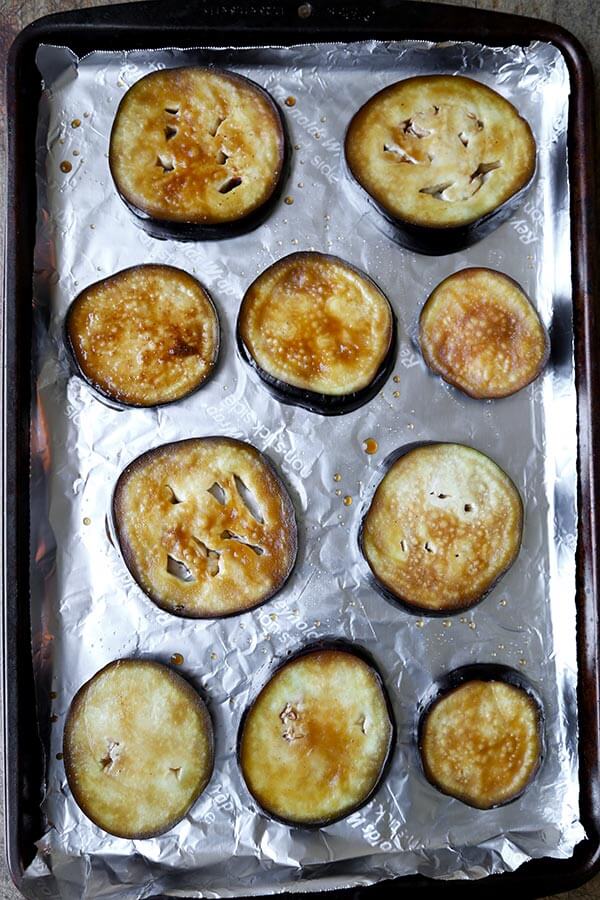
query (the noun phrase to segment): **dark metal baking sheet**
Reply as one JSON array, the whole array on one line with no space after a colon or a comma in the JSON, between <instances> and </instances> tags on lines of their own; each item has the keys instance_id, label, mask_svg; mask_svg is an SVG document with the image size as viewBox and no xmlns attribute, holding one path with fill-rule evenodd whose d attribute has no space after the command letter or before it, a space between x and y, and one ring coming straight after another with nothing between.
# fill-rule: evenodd
<instances>
[{"instance_id":1,"label":"dark metal baking sheet","mask_svg":"<svg viewBox=\"0 0 600 900\"><path fill-rule=\"evenodd\" d=\"M42 786L41 746L38 738L33 692L28 611L29 571L28 521L29 441L36 436L29 420L31 381L31 283L35 216L34 135L40 84L32 58L39 43L67 44L80 54L90 49L230 44L233 32L239 45L370 38L393 39L474 40L502 45L542 40L556 44L565 57L572 83L569 145L571 190L572 252L579 424L580 507L578 567L580 755L582 817L588 836L571 860L531 862L511 875L489 877L485 884L486 891L518 889L531 895L562 889L588 877L598 862L600 840L598 820L598 669L596 587L597 541L594 516L595 467L593 450L597 440L598 418L594 403L595 378L590 357L596 339L591 242L593 221L591 72L585 54L569 34L546 22L424 3L403 3L394 0L367 7L339 2L307 4L284 3L267 5L183 3L170 10L168 23L161 2L108 7L50 17L33 24L18 37L10 53L8 76L9 170L5 324L4 535L4 643L7 845L11 870L17 882L34 852L33 842L41 833L39 806ZM402 880L403 886L453 894L453 885L411 876ZM482 887L460 882L460 893Z\"/></svg>"}]
</instances>

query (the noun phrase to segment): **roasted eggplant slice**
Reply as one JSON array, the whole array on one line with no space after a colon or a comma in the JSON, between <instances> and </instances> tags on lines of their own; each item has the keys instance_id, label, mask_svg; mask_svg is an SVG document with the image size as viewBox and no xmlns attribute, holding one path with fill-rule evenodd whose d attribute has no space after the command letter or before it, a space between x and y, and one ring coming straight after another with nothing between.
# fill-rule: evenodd
<instances>
[{"instance_id":1,"label":"roasted eggplant slice","mask_svg":"<svg viewBox=\"0 0 600 900\"><path fill-rule=\"evenodd\" d=\"M379 485L362 523L359 539L362 552L381 591L413 612L445 615L469 608L483 597L516 559L521 543L523 515L521 498L513 482L489 457L471 447L449 443L430 443L399 451Z\"/></svg>"},{"instance_id":2,"label":"roasted eggplant slice","mask_svg":"<svg viewBox=\"0 0 600 900\"><path fill-rule=\"evenodd\" d=\"M170 266L149 264L127 269L87 287L72 303L66 318L66 341L78 372L101 395L120 404L139 407L154 406L179 400L197 389L210 377L215 365L219 348L219 321L210 296L200 283L183 271Z\"/></svg>"},{"instance_id":3,"label":"roasted eggplant slice","mask_svg":"<svg viewBox=\"0 0 600 900\"><path fill-rule=\"evenodd\" d=\"M316 252L301 252L287 256L265 270L247 289L240 309L237 326L238 347L241 355L278 399L325 415L350 412L371 399L381 387L389 375L394 362L395 340L395 319L388 300L371 279L348 263L336 257Z\"/></svg>"},{"instance_id":4,"label":"roasted eggplant slice","mask_svg":"<svg viewBox=\"0 0 600 900\"><path fill-rule=\"evenodd\" d=\"M110 663L80 688L70 707L64 731L64 764L69 787L79 807L98 827L111 834L128 839L149 838L168 831L183 818L207 785L213 769L213 732L210 717L204 702L188 682L165 665L145 660L122 659Z\"/></svg>"},{"instance_id":5,"label":"roasted eggplant slice","mask_svg":"<svg viewBox=\"0 0 600 900\"><path fill-rule=\"evenodd\" d=\"M471 396L480 399L502 398L515 393L537 378L548 359L550 339L536 311L517 282L502 273L486 268L468 268L455 273L440 283L431 294L421 312L419 340L424 359L429 367L446 381Z\"/></svg>"},{"instance_id":6,"label":"roasted eggplant slice","mask_svg":"<svg viewBox=\"0 0 600 900\"><path fill-rule=\"evenodd\" d=\"M417 76L392 84L375 95L355 114L345 135L345 155L350 174L392 226L397 241L418 252L437 255L454 252L479 240L505 220L519 203L534 174L536 159L536 146L530 127L513 105L492 89L469 78L453 75Z\"/></svg>"},{"instance_id":7,"label":"roasted eggplant slice","mask_svg":"<svg viewBox=\"0 0 600 900\"><path fill-rule=\"evenodd\" d=\"M287 491L269 461L250 444L224 437L207 437L190 439L160 446L138 457L120 474L113 497L113 522L125 563L138 585L159 607L173 614L193 618L220 617L244 612L267 600L281 588L293 568L297 549L297 532L293 506Z\"/></svg>"},{"instance_id":8,"label":"roasted eggplant slice","mask_svg":"<svg viewBox=\"0 0 600 900\"><path fill-rule=\"evenodd\" d=\"M195 240L223 238L251 230L266 218L283 182L286 154L286 140L282 116L271 96L255 83L239 75L215 68L190 67L161 70L144 76L129 89L120 103L111 133L109 155L110 170L117 190L142 227L157 237Z\"/></svg>"},{"instance_id":9,"label":"roasted eggplant slice","mask_svg":"<svg viewBox=\"0 0 600 900\"><path fill-rule=\"evenodd\" d=\"M532 782L540 766L543 754L543 724L542 708L532 688L518 672L503 666L474 665L449 674L442 689L421 715L419 727L419 749L425 776L438 790L478 809L488 809L508 803L519 797Z\"/></svg>"},{"instance_id":10,"label":"roasted eggplant slice","mask_svg":"<svg viewBox=\"0 0 600 900\"><path fill-rule=\"evenodd\" d=\"M290 825L321 827L345 817L368 801L380 784L393 745L394 725L387 695L382 680L370 661L361 654L337 643L303 650L280 667L250 706L240 728L239 756L242 773L249 790L259 805L269 816Z\"/></svg>"}]
</instances>

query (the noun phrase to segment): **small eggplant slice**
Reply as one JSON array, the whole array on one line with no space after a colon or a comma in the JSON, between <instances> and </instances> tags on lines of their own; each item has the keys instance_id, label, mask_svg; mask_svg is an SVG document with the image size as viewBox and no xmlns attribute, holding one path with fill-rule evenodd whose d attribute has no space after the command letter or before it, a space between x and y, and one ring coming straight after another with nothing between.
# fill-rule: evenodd
<instances>
[{"instance_id":1,"label":"small eggplant slice","mask_svg":"<svg viewBox=\"0 0 600 900\"><path fill-rule=\"evenodd\" d=\"M419 337L421 349L427 365L446 381L474 398L483 399L502 398L517 392L537 378L548 359L549 349L548 335L535 309L517 282L502 273L486 268L468 268L455 273L440 283L431 294L421 311Z\"/></svg>"},{"instance_id":2,"label":"small eggplant slice","mask_svg":"<svg viewBox=\"0 0 600 900\"><path fill-rule=\"evenodd\" d=\"M486 455L470 447L449 443L432 443L401 451L379 484L363 521L359 538L362 552L382 593L398 601L410 611L422 614L450 614L469 608L482 599L515 560L521 544L523 511L520 495L511 479Z\"/></svg>"},{"instance_id":3,"label":"small eggplant slice","mask_svg":"<svg viewBox=\"0 0 600 900\"><path fill-rule=\"evenodd\" d=\"M148 264L127 269L87 287L71 304L66 320L66 342L79 374L104 397L123 405L139 407L154 406L179 400L199 388L211 375L218 357L220 328L216 311L208 293L201 284L185 272L170 266Z\"/></svg>"},{"instance_id":4,"label":"small eggplant slice","mask_svg":"<svg viewBox=\"0 0 600 900\"><path fill-rule=\"evenodd\" d=\"M191 685L167 666L147 660L123 659L110 663L81 687L71 704L64 731L64 763L68 783L75 800L87 817L102 830L119 837L131 839L149 838L166 832L183 818L207 785L213 770L213 732L210 716L203 701Z\"/></svg>"},{"instance_id":5,"label":"small eggplant slice","mask_svg":"<svg viewBox=\"0 0 600 900\"><path fill-rule=\"evenodd\" d=\"M117 190L142 227L157 237L197 240L223 238L251 230L265 218L281 186L285 169L286 141L282 116L271 96L257 84L239 75L215 68L189 67L162 70L145 75L129 89L120 103L111 132L109 155L110 170Z\"/></svg>"},{"instance_id":6,"label":"small eggplant slice","mask_svg":"<svg viewBox=\"0 0 600 900\"><path fill-rule=\"evenodd\" d=\"M505 220L519 203L534 174L536 161L536 145L530 128L512 104L491 88L469 78L453 75L434 75L409 78L392 84L375 95L355 114L345 135L345 155L350 174L394 228L398 242L416 251L435 255L454 252L479 240Z\"/></svg>"},{"instance_id":7,"label":"small eggplant slice","mask_svg":"<svg viewBox=\"0 0 600 900\"><path fill-rule=\"evenodd\" d=\"M506 667L496 666L473 666L466 667L457 684L442 692L424 711L419 724L419 749L424 772L428 780L440 791L479 809L489 809L511 802L521 795L531 783L539 768L543 753L542 711L536 696L519 675ZM484 675L468 674L469 669L482 670Z\"/></svg>"},{"instance_id":8,"label":"small eggplant slice","mask_svg":"<svg viewBox=\"0 0 600 900\"><path fill-rule=\"evenodd\" d=\"M351 412L375 396L388 376L394 361L395 337L395 320L389 301L370 278L348 263L336 257L316 252L301 252L287 256L265 270L248 288L241 305L237 326L238 347L242 356L255 370L261 379L278 399L325 415Z\"/></svg>"},{"instance_id":9,"label":"small eggplant slice","mask_svg":"<svg viewBox=\"0 0 600 900\"><path fill-rule=\"evenodd\" d=\"M279 668L251 705L242 723L239 744L240 765L247 787L259 805L269 816L290 825L321 827L345 817L368 801L380 784L392 747L394 727L386 692L379 674L361 655L333 646L302 651Z\"/></svg>"},{"instance_id":10,"label":"small eggplant slice","mask_svg":"<svg viewBox=\"0 0 600 900\"><path fill-rule=\"evenodd\" d=\"M222 617L244 612L271 598L283 585L293 568L297 550L297 530L292 502L282 482L267 459L252 445L223 436L190 439L163 445L141 455L124 469L117 482L113 499L113 522L124 560L135 581L154 603L171 614L192 618Z\"/></svg>"}]
</instances>

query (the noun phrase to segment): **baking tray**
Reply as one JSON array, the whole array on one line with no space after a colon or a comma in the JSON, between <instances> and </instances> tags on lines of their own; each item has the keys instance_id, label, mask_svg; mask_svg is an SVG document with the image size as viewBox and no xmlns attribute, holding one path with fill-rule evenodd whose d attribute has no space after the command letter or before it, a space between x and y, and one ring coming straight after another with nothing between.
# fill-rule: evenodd
<instances>
[{"instance_id":1,"label":"baking tray","mask_svg":"<svg viewBox=\"0 0 600 900\"><path fill-rule=\"evenodd\" d=\"M599 659L598 643L596 487L599 463L594 461L600 419L594 397L599 385L592 354L598 335L594 302L594 221L592 73L585 51L569 33L550 23L522 17L426 3L383 0L367 5L333 0L300 4L288 1L266 4L189 0L167 8L157 0L60 14L34 22L18 36L10 51L7 71L8 172L4 323L3 538L3 647L6 831L6 846L10 871L18 887L35 851L34 841L42 834L41 800L43 760L36 722L29 619L29 483L37 474L29 471L31 428L30 415L32 334L31 291L35 229L35 131L41 82L33 58L40 42L70 46L79 56L93 49L232 44L246 45L377 39L471 40L501 46L539 40L554 43L562 52L570 74L569 158L576 379L578 395L578 435L579 513L577 571L581 817L588 836L569 860L545 859L529 862L513 873L485 878L485 891L495 896L508 889L522 896L536 896L570 888L590 877L600 866L600 798ZM397 886L443 896L482 892L482 882L439 882L419 876L396 878ZM373 887L333 894L357 894L393 886L390 880Z\"/></svg>"}]
</instances>

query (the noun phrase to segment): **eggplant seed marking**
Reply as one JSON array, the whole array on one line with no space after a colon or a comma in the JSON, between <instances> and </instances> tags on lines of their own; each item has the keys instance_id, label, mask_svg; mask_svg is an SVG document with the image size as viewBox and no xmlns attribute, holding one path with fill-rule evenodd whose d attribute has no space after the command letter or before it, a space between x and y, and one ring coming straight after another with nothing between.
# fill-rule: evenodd
<instances>
[{"instance_id":1,"label":"eggplant seed marking","mask_svg":"<svg viewBox=\"0 0 600 900\"><path fill-rule=\"evenodd\" d=\"M157 157L156 166L158 167L162 167L164 174L168 173L174 170L175 167L173 161L167 159L159 154Z\"/></svg>"},{"instance_id":2,"label":"eggplant seed marking","mask_svg":"<svg viewBox=\"0 0 600 900\"><path fill-rule=\"evenodd\" d=\"M185 582L191 582L195 580L191 571L185 563L176 559L169 554L167 554L167 564L166 569L168 573Z\"/></svg>"},{"instance_id":3,"label":"eggplant seed marking","mask_svg":"<svg viewBox=\"0 0 600 900\"><path fill-rule=\"evenodd\" d=\"M209 547L200 539L193 535L192 534L192 539L199 549L201 554L207 561L207 568L208 574L212 577L216 576L220 570L220 566L219 562L220 554L219 552Z\"/></svg>"},{"instance_id":4,"label":"eggplant seed marking","mask_svg":"<svg viewBox=\"0 0 600 900\"><path fill-rule=\"evenodd\" d=\"M179 779L180 781L181 773L181 767L169 767L169 771L173 773L178 781Z\"/></svg>"},{"instance_id":5,"label":"eggplant seed marking","mask_svg":"<svg viewBox=\"0 0 600 900\"><path fill-rule=\"evenodd\" d=\"M403 163L413 164L417 164L417 160L412 157L406 150L396 144L391 144L383 143L383 152L394 154L399 157L399 161Z\"/></svg>"},{"instance_id":6,"label":"eggplant seed marking","mask_svg":"<svg viewBox=\"0 0 600 900\"><path fill-rule=\"evenodd\" d=\"M166 141L170 140L177 134L178 130L177 128L171 125L167 125L164 130Z\"/></svg>"},{"instance_id":7,"label":"eggplant seed marking","mask_svg":"<svg viewBox=\"0 0 600 900\"><path fill-rule=\"evenodd\" d=\"M282 735L283 739L290 743L294 741L306 737L305 733L301 729L301 725L295 724L299 719L299 715L296 709L288 702L278 717L283 721L284 728Z\"/></svg>"},{"instance_id":8,"label":"eggplant seed marking","mask_svg":"<svg viewBox=\"0 0 600 900\"><path fill-rule=\"evenodd\" d=\"M220 149L217 154L217 163L220 165L224 165L226 164L228 159L229 159L229 155L226 153L221 149Z\"/></svg>"},{"instance_id":9,"label":"eggplant seed marking","mask_svg":"<svg viewBox=\"0 0 600 900\"><path fill-rule=\"evenodd\" d=\"M179 114L179 107L177 106L172 106L168 107L165 107L164 110L167 113L175 116Z\"/></svg>"},{"instance_id":10,"label":"eggplant seed marking","mask_svg":"<svg viewBox=\"0 0 600 900\"><path fill-rule=\"evenodd\" d=\"M218 189L220 194L226 194L238 187L242 184L242 178L238 176L234 176L227 179Z\"/></svg>"},{"instance_id":11,"label":"eggplant seed marking","mask_svg":"<svg viewBox=\"0 0 600 900\"><path fill-rule=\"evenodd\" d=\"M218 116L216 122L209 130L209 134L214 137L225 120L225 117Z\"/></svg>"},{"instance_id":12,"label":"eggplant seed marking","mask_svg":"<svg viewBox=\"0 0 600 900\"><path fill-rule=\"evenodd\" d=\"M428 541L426 541L424 545L424 548L427 553L435 553L436 551L434 546Z\"/></svg>"},{"instance_id":13,"label":"eggplant seed marking","mask_svg":"<svg viewBox=\"0 0 600 900\"><path fill-rule=\"evenodd\" d=\"M263 548L257 545L252 544L245 540L243 538L227 529L221 533L221 538L224 540L233 540L238 542L248 547L257 555L261 556L265 552Z\"/></svg>"},{"instance_id":14,"label":"eggplant seed marking","mask_svg":"<svg viewBox=\"0 0 600 900\"><path fill-rule=\"evenodd\" d=\"M264 519L261 513L257 499L252 492L240 477L234 474L234 480L237 492L242 501L254 519L261 524L264 524Z\"/></svg>"},{"instance_id":15,"label":"eggplant seed marking","mask_svg":"<svg viewBox=\"0 0 600 900\"><path fill-rule=\"evenodd\" d=\"M444 200L443 194L445 190L452 186L454 182L451 181L429 186L424 187L420 189L419 193L427 194L439 200Z\"/></svg>"},{"instance_id":16,"label":"eggplant seed marking","mask_svg":"<svg viewBox=\"0 0 600 900\"><path fill-rule=\"evenodd\" d=\"M103 772L107 774L111 772L113 766L118 760L120 752L117 748L120 746L119 742L111 740L107 740L107 751L106 756L99 761Z\"/></svg>"},{"instance_id":17,"label":"eggplant seed marking","mask_svg":"<svg viewBox=\"0 0 600 900\"><path fill-rule=\"evenodd\" d=\"M415 123L414 119L410 118L401 123L404 133L411 135L420 139L428 136L433 133L433 129L427 129Z\"/></svg>"},{"instance_id":18,"label":"eggplant seed marking","mask_svg":"<svg viewBox=\"0 0 600 900\"><path fill-rule=\"evenodd\" d=\"M168 484L166 484L167 491L170 492L170 496L169 501L172 505L176 505L183 502L176 494L173 488Z\"/></svg>"},{"instance_id":19,"label":"eggplant seed marking","mask_svg":"<svg viewBox=\"0 0 600 900\"><path fill-rule=\"evenodd\" d=\"M219 483L215 481L211 487L207 489L207 492L211 494L217 501L220 505L225 505L227 499L225 490Z\"/></svg>"},{"instance_id":20,"label":"eggplant seed marking","mask_svg":"<svg viewBox=\"0 0 600 900\"><path fill-rule=\"evenodd\" d=\"M468 513L472 511L473 507L472 504L466 503L464 505L464 511Z\"/></svg>"}]
</instances>

